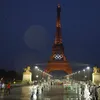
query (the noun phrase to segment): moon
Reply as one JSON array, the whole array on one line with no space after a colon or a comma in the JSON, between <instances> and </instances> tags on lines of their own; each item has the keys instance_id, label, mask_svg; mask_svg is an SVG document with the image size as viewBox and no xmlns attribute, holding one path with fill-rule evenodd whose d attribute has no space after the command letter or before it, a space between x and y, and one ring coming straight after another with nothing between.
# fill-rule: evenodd
<instances>
[{"instance_id":1,"label":"moon","mask_svg":"<svg viewBox=\"0 0 100 100\"><path fill-rule=\"evenodd\" d=\"M49 35L44 27L43 27L39 25L34 25L30 27L29 27L25 33L24 38L26 44L29 48L39 50L39 51L46 48L48 44L49 40Z\"/></svg>"}]
</instances>

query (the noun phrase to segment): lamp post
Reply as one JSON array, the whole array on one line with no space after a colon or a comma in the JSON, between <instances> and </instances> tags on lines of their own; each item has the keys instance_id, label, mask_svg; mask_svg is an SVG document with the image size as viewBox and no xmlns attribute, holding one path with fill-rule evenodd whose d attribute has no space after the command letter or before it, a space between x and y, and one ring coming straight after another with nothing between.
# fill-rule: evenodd
<instances>
[{"instance_id":1,"label":"lamp post","mask_svg":"<svg viewBox=\"0 0 100 100\"><path fill-rule=\"evenodd\" d=\"M73 79L75 82L75 73L73 73Z\"/></svg>"},{"instance_id":2,"label":"lamp post","mask_svg":"<svg viewBox=\"0 0 100 100\"><path fill-rule=\"evenodd\" d=\"M38 66L35 66L35 69L38 69Z\"/></svg>"},{"instance_id":3,"label":"lamp post","mask_svg":"<svg viewBox=\"0 0 100 100\"><path fill-rule=\"evenodd\" d=\"M76 71L75 73L75 81L79 80L78 79L78 75L77 77L78 73Z\"/></svg>"},{"instance_id":4,"label":"lamp post","mask_svg":"<svg viewBox=\"0 0 100 100\"><path fill-rule=\"evenodd\" d=\"M41 81L43 76L43 71L41 70L39 70L40 78Z\"/></svg>"},{"instance_id":5,"label":"lamp post","mask_svg":"<svg viewBox=\"0 0 100 100\"><path fill-rule=\"evenodd\" d=\"M80 81L80 71L78 71L78 81Z\"/></svg>"},{"instance_id":6,"label":"lamp post","mask_svg":"<svg viewBox=\"0 0 100 100\"><path fill-rule=\"evenodd\" d=\"M84 77L87 82L87 76L85 75Z\"/></svg>"},{"instance_id":7,"label":"lamp post","mask_svg":"<svg viewBox=\"0 0 100 100\"><path fill-rule=\"evenodd\" d=\"M90 67L88 65L86 69L87 69L87 79L90 80Z\"/></svg>"},{"instance_id":8,"label":"lamp post","mask_svg":"<svg viewBox=\"0 0 100 100\"><path fill-rule=\"evenodd\" d=\"M75 72L75 81L77 81L77 72Z\"/></svg>"},{"instance_id":9,"label":"lamp post","mask_svg":"<svg viewBox=\"0 0 100 100\"><path fill-rule=\"evenodd\" d=\"M85 76L84 78L85 74L85 69L83 69L83 76L85 81Z\"/></svg>"},{"instance_id":10,"label":"lamp post","mask_svg":"<svg viewBox=\"0 0 100 100\"><path fill-rule=\"evenodd\" d=\"M38 81L38 77L40 76L36 75L37 83Z\"/></svg>"},{"instance_id":11,"label":"lamp post","mask_svg":"<svg viewBox=\"0 0 100 100\"><path fill-rule=\"evenodd\" d=\"M33 71L33 80L36 80L36 76L38 73L38 66L34 66Z\"/></svg>"}]
</instances>

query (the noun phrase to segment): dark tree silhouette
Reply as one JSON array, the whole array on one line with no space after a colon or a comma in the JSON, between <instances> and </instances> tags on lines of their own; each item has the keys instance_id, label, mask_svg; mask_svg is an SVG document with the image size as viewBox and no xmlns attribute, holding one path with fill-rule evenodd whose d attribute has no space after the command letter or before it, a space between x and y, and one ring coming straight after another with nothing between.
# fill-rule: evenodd
<instances>
[{"instance_id":1,"label":"dark tree silhouette","mask_svg":"<svg viewBox=\"0 0 100 100\"><path fill-rule=\"evenodd\" d=\"M2 78L6 77L6 73L7 73L4 69L0 69L0 78Z\"/></svg>"},{"instance_id":2,"label":"dark tree silhouette","mask_svg":"<svg viewBox=\"0 0 100 100\"><path fill-rule=\"evenodd\" d=\"M9 82L7 81L13 82L13 80L21 80L22 78L22 74L17 72L13 70L5 71L7 70L1 69L0 70L0 79L3 78L3 80Z\"/></svg>"}]
</instances>

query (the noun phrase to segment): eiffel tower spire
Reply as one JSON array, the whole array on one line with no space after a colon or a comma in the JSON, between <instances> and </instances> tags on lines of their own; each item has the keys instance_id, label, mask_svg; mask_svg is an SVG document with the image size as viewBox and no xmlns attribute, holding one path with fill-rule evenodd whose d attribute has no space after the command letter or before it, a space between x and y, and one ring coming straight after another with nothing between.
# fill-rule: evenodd
<instances>
[{"instance_id":1,"label":"eiffel tower spire","mask_svg":"<svg viewBox=\"0 0 100 100\"><path fill-rule=\"evenodd\" d=\"M62 40L61 27L60 18L61 8L59 3L57 6L57 13L56 26L56 31L55 40L55 44L62 44Z\"/></svg>"}]
</instances>

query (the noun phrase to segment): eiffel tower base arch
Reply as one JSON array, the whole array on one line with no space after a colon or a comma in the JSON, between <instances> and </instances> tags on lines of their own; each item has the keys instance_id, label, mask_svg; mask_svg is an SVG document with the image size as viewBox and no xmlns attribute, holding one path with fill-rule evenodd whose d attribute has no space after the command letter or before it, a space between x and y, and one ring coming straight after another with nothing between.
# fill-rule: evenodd
<instances>
[{"instance_id":1,"label":"eiffel tower base arch","mask_svg":"<svg viewBox=\"0 0 100 100\"><path fill-rule=\"evenodd\" d=\"M46 66L45 72L49 73L56 70L61 70L68 74L71 74L72 73L72 69L68 63L64 62L60 63L62 62L56 62L58 63L54 62L50 62L52 63L48 63L47 68Z\"/></svg>"}]
</instances>

